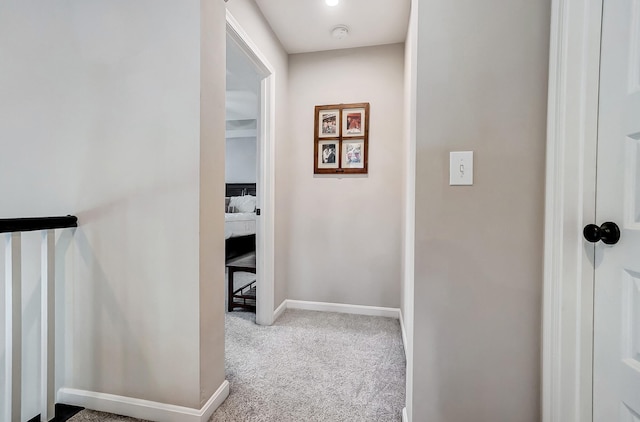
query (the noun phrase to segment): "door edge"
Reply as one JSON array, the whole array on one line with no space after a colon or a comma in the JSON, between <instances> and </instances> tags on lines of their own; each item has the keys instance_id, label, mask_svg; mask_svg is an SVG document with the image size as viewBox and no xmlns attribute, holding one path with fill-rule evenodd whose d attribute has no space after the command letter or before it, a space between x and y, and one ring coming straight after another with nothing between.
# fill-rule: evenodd
<instances>
[{"instance_id":1,"label":"door edge","mask_svg":"<svg viewBox=\"0 0 640 422\"><path fill-rule=\"evenodd\" d=\"M593 272L593 256L585 246L581 235L582 227L595 219L595 178L597 141L598 91L599 76L602 0L587 0L583 2L573 2L569 0L552 0L547 137L543 313L542 346L542 422L583 422L592 420Z\"/></svg>"}]
</instances>

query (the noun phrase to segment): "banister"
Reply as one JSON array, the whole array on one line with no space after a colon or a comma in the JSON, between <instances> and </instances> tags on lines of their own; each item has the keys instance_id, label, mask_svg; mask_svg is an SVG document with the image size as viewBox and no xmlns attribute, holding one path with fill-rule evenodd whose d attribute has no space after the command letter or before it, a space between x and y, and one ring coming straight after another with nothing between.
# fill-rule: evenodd
<instances>
[{"instance_id":1,"label":"banister","mask_svg":"<svg viewBox=\"0 0 640 422\"><path fill-rule=\"evenodd\" d=\"M24 232L29 231L45 230L78 227L76 216L68 215L66 216L45 217L25 218L18 218L0 219L0 233Z\"/></svg>"},{"instance_id":2,"label":"banister","mask_svg":"<svg viewBox=\"0 0 640 422\"><path fill-rule=\"evenodd\" d=\"M49 421L55 418L55 271L55 229L71 228L78 227L78 220L76 216L67 215L54 217L0 219L0 247L4 246L5 263L4 278L0 276L0 284L4 284L4 300L5 348L4 363L5 367L4 396L0 401L7 404L0 409L0 421L19 421L32 415L22 415L22 378L23 332L22 319L23 315L22 286L22 232L41 231L40 282L41 309L40 338L40 417L29 420Z\"/></svg>"}]
</instances>

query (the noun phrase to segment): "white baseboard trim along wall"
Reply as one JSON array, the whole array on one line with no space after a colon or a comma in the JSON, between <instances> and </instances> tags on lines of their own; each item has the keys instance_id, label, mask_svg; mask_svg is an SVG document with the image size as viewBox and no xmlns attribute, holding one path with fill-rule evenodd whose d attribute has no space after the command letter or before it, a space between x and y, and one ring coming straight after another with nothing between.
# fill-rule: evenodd
<instances>
[{"instance_id":1,"label":"white baseboard trim along wall","mask_svg":"<svg viewBox=\"0 0 640 422\"><path fill-rule=\"evenodd\" d=\"M401 331L403 345L403 349L405 356L405 360L407 357L407 338L405 326L403 317L402 312L398 309L398 313Z\"/></svg>"},{"instance_id":2,"label":"white baseboard trim along wall","mask_svg":"<svg viewBox=\"0 0 640 422\"><path fill-rule=\"evenodd\" d=\"M273 322L274 321L275 322L287 308L287 300L284 300L278 307L274 312Z\"/></svg>"},{"instance_id":3,"label":"white baseboard trim along wall","mask_svg":"<svg viewBox=\"0 0 640 422\"><path fill-rule=\"evenodd\" d=\"M108 394L68 388L62 388L58 391L57 402L84 407L94 410L117 414L151 421L164 422L207 422L217 408L222 404L229 394L229 383L225 380L219 388L201 409L196 409L144 400Z\"/></svg>"},{"instance_id":4,"label":"white baseboard trim along wall","mask_svg":"<svg viewBox=\"0 0 640 422\"><path fill-rule=\"evenodd\" d=\"M402 422L409 422L408 416L407 412L406 407L404 407L402 413Z\"/></svg>"},{"instance_id":5,"label":"white baseboard trim along wall","mask_svg":"<svg viewBox=\"0 0 640 422\"><path fill-rule=\"evenodd\" d=\"M334 303L318 302L304 301L287 299L278 309L276 312L284 305L286 309L298 309L315 311L343 313L363 315L374 316L381 316L399 319L400 310L397 308L392 308L356 305Z\"/></svg>"}]
</instances>

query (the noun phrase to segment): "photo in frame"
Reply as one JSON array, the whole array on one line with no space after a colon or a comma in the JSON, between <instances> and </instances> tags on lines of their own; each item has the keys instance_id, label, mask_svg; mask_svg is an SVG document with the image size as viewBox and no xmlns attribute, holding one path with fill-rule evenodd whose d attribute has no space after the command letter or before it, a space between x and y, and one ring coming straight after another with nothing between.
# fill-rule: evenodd
<instances>
[{"instance_id":1,"label":"photo in frame","mask_svg":"<svg viewBox=\"0 0 640 422\"><path fill-rule=\"evenodd\" d=\"M315 106L314 153L314 174L344 174L355 173L366 174L368 170L368 151L369 113L370 107L369 103L354 103L350 104L340 104Z\"/></svg>"},{"instance_id":2,"label":"photo in frame","mask_svg":"<svg viewBox=\"0 0 640 422\"><path fill-rule=\"evenodd\" d=\"M342 109L343 118L342 131L344 137L360 137L364 136L364 132L366 125L366 116L364 108L360 108L356 109Z\"/></svg>"},{"instance_id":3,"label":"photo in frame","mask_svg":"<svg viewBox=\"0 0 640 422\"><path fill-rule=\"evenodd\" d=\"M323 110L319 112L318 120L319 122L318 131L318 135L320 138L333 137L340 137L340 110Z\"/></svg>"},{"instance_id":4,"label":"photo in frame","mask_svg":"<svg viewBox=\"0 0 640 422\"><path fill-rule=\"evenodd\" d=\"M323 169L335 169L339 168L339 141L333 140L324 140L318 142L317 155L317 164L318 168Z\"/></svg>"},{"instance_id":5,"label":"photo in frame","mask_svg":"<svg viewBox=\"0 0 640 422\"><path fill-rule=\"evenodd\" d=\"M365 146L364 139L351 139L349 140L344 140L342 143L342 168L349 169L364 169L364 164Z\"/></svg>"}]
</instances>

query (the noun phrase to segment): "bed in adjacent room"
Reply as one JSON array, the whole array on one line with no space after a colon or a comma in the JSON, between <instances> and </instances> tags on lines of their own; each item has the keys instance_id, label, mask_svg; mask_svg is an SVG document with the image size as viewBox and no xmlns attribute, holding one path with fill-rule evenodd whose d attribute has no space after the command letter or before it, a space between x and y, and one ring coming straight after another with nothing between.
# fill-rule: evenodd
<instances>
[{"instance_id":1,"label":"bed in adjacent room","mask_svg":"<svg viewBox=\"0 0 640 422\"><path fill-rule=\"evenodd\" d=\"M227 261L251 252L255 252L256 213L256 183L226 183L225 219L225 253Z\"/></svg>"},{"instance_id":2,"label":"bed in adjacent room","mask_svg":"<svg viewBox=\"0 0 640 422\"><path fill-rule=\"evenodd\" d=\"M226 266L228 271L227 288L227 309L230 313L236 308L255 311L256 287L256 258L255 254L256 224L256 184L249 184L227 183L226 188L225 213L225 244Z\"/></svg>"},{"instance_id":3,"label":"bed in adjacent room","mask_svg":"<svg viewBox=\"0 0 640 422\"><path fill-rule=\"evenodd\" d=\"M236 213L225 213L225 239L254 235L255 235L256 225L256 212L238 212Z\"/></svg>"}]
</instances>

